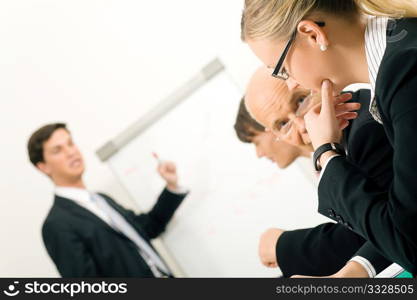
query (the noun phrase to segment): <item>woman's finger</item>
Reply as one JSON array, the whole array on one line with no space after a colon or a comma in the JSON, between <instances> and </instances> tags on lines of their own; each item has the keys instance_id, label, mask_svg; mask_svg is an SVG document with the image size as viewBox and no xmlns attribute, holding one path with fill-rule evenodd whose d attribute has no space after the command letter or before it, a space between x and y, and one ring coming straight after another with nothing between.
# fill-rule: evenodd
<instances>
[{"instance_id":1,"label":"woman's finger","mask_svg":"<svg viewBox=\"0 0 417 300\"><path fill-rule=\"evenodd\" d=\"M322 99L322 103L320 114L326 114L324 115L334 116L335 114L335 110L334 103L333 98L334 100L333 94L333 90L332 83L328 80L324 80L322 84L322 94L321 92Z\"/></svg>"},{"instance_id":2,"label":"woman's finger","mask_svg":"<svg viewBox=\"0 0 417 300\"><path fill-rule=\"evenodd\" d=\"M343 120L340 120L339 124L339 128L342 130L343 130L348 127L350 123L349 122L349 121L345 119L341 119Z\"/></svg>"},{"instance_id":3,"label":"woman's finger","mask_svg":"<svg viewBox=\"0 0 417 300\"><path fill-rule=\"evenodd\" d=\"M335 105L346 102L347 101L351 99L352 99L352 94L350 93L345 93L341 94L335 98L335 102L334 100Z\"/></svg>"},{"instance_id":4,"label":"woman's finger","mask_svg":"<svg viewBox=\"0 0 417 300\"><path fill-rule=\"evenodd\" d=\"M345 112L347 112L356 111L360 109L361 105L360 103L343 103L345 104L340 104L335 107L335 113L338 114Z\"/></svg>"},{"instance_id":5,"label":"woman's finger","mask_svg":"<svg viewBox=\"0 0 417 300\"><path fill-rule=\"evenodd\" d=\"M349 120L356 119L358 117L358 113L354 112L345 112L343 113L342 113L338 115L335 116L339 119L341 119Z\"/></svg>"}]
</instances>

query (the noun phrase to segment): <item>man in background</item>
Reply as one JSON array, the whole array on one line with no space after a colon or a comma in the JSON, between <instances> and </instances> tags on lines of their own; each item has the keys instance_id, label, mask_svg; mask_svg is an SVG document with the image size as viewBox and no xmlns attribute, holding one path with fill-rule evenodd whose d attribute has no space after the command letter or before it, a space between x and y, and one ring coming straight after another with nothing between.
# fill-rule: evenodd
<instances>
[{"instance_id":1,"label":"man in background","mask_svg":"<svg viewBox=\"0 0 417 300\"><path fill-rule=\"evenodd\" d=\"M171 162L161 162L158 167L158 173L167 183L152 209L147 214L136 214L124 208L118 204L109 196L89 190L82 179L85 167L82 155L73 140L69 131L63 123L45 125L33 133L28 142L28 152L31 163L39 170L50 178L55 187L54 203L43 225L42 234L45 246L62 277L171 277L172 273L167 265L149 241L160 235L186 195L178 186L178 178L175 165Z\"/></svg>"},{"instance_id":2,"label":"man in background","mask_svg":"<svg viewBox=\"0 0 417 300\"><path fill-rule=\"evenodd\" d=\"M317 277L335 273L349 261L358 267L366 277L372 277L387 267L391 263L377 252L370 252L362 248L365 244L366 240L352 231L349 224L338 218L338 224L327 223L311 228L287 231L277 228L268 229L261 237L259 247L260 259L265 266L272 267L280 267L285 277L300 274L313 274ZM286 84L271 77L270 71L265 68L260 68L253 76L249 84L245 98L246 105L254 118L278 138L295 146L312 151L311 143L305 129L303 117L310 107L316 104L319 98L311 96L309 92L301 88L289 90ZM349 153L348 158L362 167L364 171L382 186L392 178L392 151L382 126L372 119L366 105L360 107L358 118L352 121L350 126L344 130L344 144ZM344 103L347 99L352 98L362 103L370 102L370 90L359 90L351 95L344 95L339 99L341 104L338 108L341 112L359 108L352 103ZM374 160L367 159L371 152ZM242 118L238 117L236 122L241 122Z\"/></svg>"}]
</instances>

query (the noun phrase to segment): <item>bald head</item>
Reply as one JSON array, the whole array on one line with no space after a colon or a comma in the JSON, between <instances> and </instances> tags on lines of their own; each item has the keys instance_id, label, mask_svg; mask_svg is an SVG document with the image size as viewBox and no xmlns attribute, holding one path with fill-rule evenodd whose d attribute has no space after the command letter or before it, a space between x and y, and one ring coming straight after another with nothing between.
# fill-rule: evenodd
<instances>
[{"instance_id":1,"label":"bald head","mask_svg":"<svg viewBox=\"0 0 417 300\"><path fill-rule=\"evenodd\" d=\"M265 67L260 67L253 75L248 85L245 100L246 107L254 119L267 128L271 128L272 122L274 121L276 112L283 111L287 105L287 103L291 96L287 86L284 81L275 78L271 76L271 70Z\"/></svg>"}]
</instances>

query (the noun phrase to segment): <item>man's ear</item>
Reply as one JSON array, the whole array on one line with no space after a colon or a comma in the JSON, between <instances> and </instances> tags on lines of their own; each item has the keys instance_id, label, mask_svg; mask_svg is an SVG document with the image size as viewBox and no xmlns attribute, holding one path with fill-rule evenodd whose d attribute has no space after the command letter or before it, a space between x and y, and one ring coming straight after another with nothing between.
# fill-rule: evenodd
<instances>
[{"instance_id":1,"label":"man's ear","mask_svg":"<svg viewBox=\"0 0 417 300\"><path fill-rule=\"evenodd\" d=\"M44 162L38 162L36 165L37 168L43 173L48 176L52 175L51 174L51 171L48 165Z\"/></svg>"},{"instance_id":2,"label":"man's ear","mask_svg":"<svg viewBox=\"0 0 417 300\"><path fill-rule=\"evenodd\" d=\"M309 20L303 20L298 24L297 29L297 34L298 34L305 37L312 47L317 47L319 50L321 46L325 46L327 48L329 45L329 41L326 33L323 29L323 28L318 25L313 21Z\"/></svg>"}]
</instances>

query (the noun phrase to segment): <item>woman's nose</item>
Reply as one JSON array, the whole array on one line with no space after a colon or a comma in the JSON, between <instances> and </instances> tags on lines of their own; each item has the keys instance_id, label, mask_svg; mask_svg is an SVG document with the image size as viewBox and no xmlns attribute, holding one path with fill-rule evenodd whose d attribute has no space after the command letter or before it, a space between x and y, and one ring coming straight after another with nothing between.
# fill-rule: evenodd
<instances>
[{"instance_id":1,"label":"woman's nose","mask_svg":"<svg viewBox=\"0 0 417 300\"><path fill-rule=\"evenodd\" d=\"M298 81L296 81L290 77L285 81L288 87L288 88L290 91L293 90L299 86L300 85L296 82Z\"/></svg>"}]
</instances>

